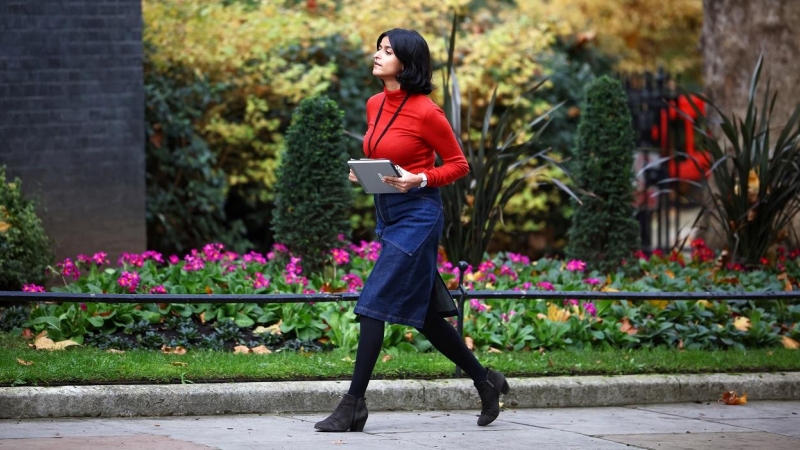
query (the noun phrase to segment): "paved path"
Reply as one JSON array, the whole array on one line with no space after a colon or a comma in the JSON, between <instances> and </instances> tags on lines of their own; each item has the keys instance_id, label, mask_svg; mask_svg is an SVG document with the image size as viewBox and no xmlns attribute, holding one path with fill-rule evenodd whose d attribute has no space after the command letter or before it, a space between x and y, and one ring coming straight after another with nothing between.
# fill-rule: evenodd
<instances>
[{"instance_id":1,"label":"paved path","mask_svg":"<svg viewBox=\"0 0 800 450\"><path fill-rule=\"evenodd\" d=\"M421 449L455 449L459 450L500 448L504 450L523 449L655 449L800 450L800 401L752 401L741 407L712 402L603 407L510 409L502 412L499 419L488 427L477 427L477 410L441 411L372 412L363 433L321 433L313 431L313 424L325 414L278 414L217 416L0 420L0 449L50 450L103 449L166 449L175 450L220 449L226 450L265 449L315 450L322 449Z\"/></svg>"}]
</instances>

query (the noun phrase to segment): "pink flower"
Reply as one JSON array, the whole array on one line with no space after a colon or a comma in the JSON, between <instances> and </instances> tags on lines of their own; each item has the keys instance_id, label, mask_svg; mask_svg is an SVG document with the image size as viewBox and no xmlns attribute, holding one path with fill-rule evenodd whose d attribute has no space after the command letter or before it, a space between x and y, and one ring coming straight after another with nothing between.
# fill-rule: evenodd
<instances>
[{"instance_id":1,"label":"pink flower","mask_svg":"<svg viewBox=\"0 0 800 450\"><path fill-rule=\"evenodd\" d=\"M575 306L579 305L579 301L578 300L573 298L574 299L566 299L563 301L563 305L566 306Z\"/></svg>"},{"instance_id":2,"label":"pink flower","mask_svg":"<svg viewBox=\"0 0 800 450\"><path fill-rule=\"evenodd\" d=\"M154 251L146 251L141 255L143 259L151 259L156 262L159 263L163 263L164 261L161 253Z\"/></svg>"},{"instance_id":3,"label":"pink flower","mask_svg":"<svg viewBox=\"0 0 800 450\"><path fill-rule=\"evenodd\" d=\"M595 278L588 278L584 280L584 283L594 286L598 285L602 282L599 279Z\"/></svg>"},{"instance_id":4,"label":"pink flower","mask_svg":"<svg viewBox=\"0 0 800 450\"><path fill-rule=\"evenodd\" d=\"M61 272L62 276L71 276L75 281L80 277L81 273L77 266L74 264L70 258L66 258L63 262L58 264L57 267L61 268Z\"/></svg>"},{"instance_id":5,"label":"pink flower","mask_svg":"<svg viewBox=\"0 0 800 450\"><path fill-rule=\"evenodd\" d=\"M167 294L167 292L166 288L162 285L158 285L150 289L149 293L152 294Z\"/></svg>"},{"instance_id":6,"label":"pink flower","mask_svg":"<svg viewBox=\"0 0 800 450\"><path fill-rule=\"evenodd\" d=\"M517 280L518 276L516 271L510 267L506 265L502 265L500 268L500 275L502 276L506 276L513 280Z\"/></svg>"},{"instance_id":7,"label":"pink flower","mask_svg":"<svg viewBox=\"0 0 800 450\"><path fill-rule=\"evenodd\" d=\"M536 284L536 286L542 290L549 291L553 291L554 287L552 283L545 281L541 281Z\"/></svg>"},{"instance_id":8,"label":"pink flower","mask_svg":"<svg viewBox=\"0 0 800 450\"><path fill-rule=\"evenodd\" d=\"M359 246L351 244L350 248L353 253L359 257L373 262L376 261L381 249L381 245L380 242L368 242L362 240Z\"/></svg>"},{"instance_id":9,"label":"pink flower","mask_svg":"<svg viewBox=\"0 0 800 450\"><path fill-rule=\"evenodd\" d=\"M513 253L508 253L509 260L513 263L528 265L530 264L530 258L524 255Z\"/></svg>"},{"instance_id":10,"label":"pink flower","mask_svg":"<svg viewBox=\"0 0 800 450\"><path fill-rule=\"evenodd\" d=\"M471 299L470 302L470 307L478 312L484 312L487 308L485 304L480 302L476 299Z\"/></svg>"},{"instance_id":11,"label":"pink flower","mask_svg":"<svg viewBox=\"0 0 800 450\"><path fill-rule=\"evenodd\" d=\"M348 283L348 290L351 292L356 292L359 288L363 287L363 280L358 275L350 273L341 277L342 281Z\"/></svg>"},{"instance_id":12,"label":"pink flower","mask_svg":"<svg viewBox=\"0 0 800 450\"><path fill-rule=\"evenodd\" d=\"M178 256L173 254L169 258L169 263L173 265L177 265L178 264L180 260Z\"/></svg>"},{"instance_id":13,"label":"pink flower","mask_svg":"<svg viewBox=\"0 0 800 450\"><path fill-rule=\"evenodd\" d=\"M200 258L195 256L189 255L184 256L185 263L182 269L188 272L193 271L198 271L204 269L204 261Z\"/></svg>"},{"instance_id":14,"label":"pink flower","mask_svg":"<svg viewBox=\"0 0 800 450\"><path fill-rule=\"evenodd\" d=\"M481 263L480 263L478 267L478 271L481 272L489 272L493 271L496 266L495 265L492 261L485 261Z\"/></svg>"},{"instance_id":15,"label":"pink flower","mask_svg":"<svg viewBox=\"0 0 800 450\"><path fill-rule=\"evenodd\" d=\"M87 309L87 307L86 303L80 303L80 307L81 311L86 311Z\"/></svg>"},{"instance_id":16,"label":"pink flower","mask_svg":"<svg viewBox=\"0 0 800 450\"><path fill-rule=\"evenodd\" d=\"M256 289L262 288L266 288L270 285L270 280L265 278L263 274L259 272L256 272L254 276L255 278L253 282L253 287Z\"/></svg>"},{"instance_id":17,"label":"pink flower","mask_svg":"<svg viewBox=\"0 0 800 450\"><path fill-rule=\"evenodd\" d=\"M140 281L140 275L136 272L130 272L124 271L118 279L117 281L119 286L127 288L130 293L134 293Z\"/></svg>"},{"instance_id":18,"label":"pink flower","mask_svg":"<svg viewBox=\"0 0 800 450\"><path fill-rule=\"evenodd\" d=\"M92 261L91 260L88 255L83 254L79 254L76 259L77 259L78 262L88 264Z\"/></svg>"},{"instance_id":19,"label":"pink flower","mask_svg":"<svg viewBox=\"0 0 800 450\"><path fill-rule=\"evenodd\" d=\"M586 267L586 263L580 260L571 260L566 264L566 269L570 271L581 271L585 269Z\"/></svg>"},{"instance_id":20,"label":"pink flower","mask_svg":"<svg viewBox=\"0 0 800 450\"><path fill-rule=\"evenodd\" d=\"M252 251L242 257L243 261L246 263L252 263L250 262L261 264L267 264L268 260L262 254ZM271 259L273 258L268 258Z\"/></svg>"},{"instance_id":21,"label":"pink flower","mask_svg":"<svg viewBox=\"0 0 800 450\"><path fill-rule=\"evenodd\" d=\"M22 290L22 291L27 292L45 292L44 288L35 284L24 284Z\"/></svg>"},{"instance_id":22,"label":"pink flower","mask_svg":"<svg viewBox=\"0 0 800 450\"><path fill-rule=\"evenodd\" d=\"M516 312L514 310L510 310L508 314L504 313L501 314L501 319L505 322L507 322L516 315Z\"/></svg>"},{"instance_id":23,"label":"pink flower","mask_svg":"<svg viewBox=\"0 0 800 450\"><path fill-rule=\"evenodd\" d=\"M584 303L583 307L586 312L592 316L596 316L597 312L597 310L595 304L591 302L586 302L588 303Z\"/></svg>"},{"instance_id":24,"label":"pink flower","mask_svg":"<svg viewBox=\"0 0 800 450\"><path fill-rule=\"evenodd\" d=\"M204 246L202 251L204 260L212 262L222 259L222 251L224 248L223 244L217 243L211 243Z\"/></svg>"},{"instance_id":25,"label":"pink flower","mask_svg":"<svg viewBox=\"0 0 800 450\"><path fill-rule=\"evenodd\" d=\"M130 253L123 253L118 260L118 265L121 266L129 265L135 267L142 267L144 260L143 256L138 254Z\"/></svg>"},{"instance_id":26,"label":"pink flower","mask_svg":"<svg viewBox=\"0 0 800 450\"><path fill-rule=\"evenodd\" d=\"M94 263L98 265L109 264L107 257L108 256L106 252L97 252L91 258Z\"/></svg>"},{"instance_id":27,"label":"pink flower","mask_svg":"<svg viewBox=\"0 0 800 450\"><path fill-rule=\"evenodd\" d=\"M349 263L350 256L348 252L344 249L338 249L334 248L331 251L335 265L343 265Z\"/></svg>"}]
</instances>

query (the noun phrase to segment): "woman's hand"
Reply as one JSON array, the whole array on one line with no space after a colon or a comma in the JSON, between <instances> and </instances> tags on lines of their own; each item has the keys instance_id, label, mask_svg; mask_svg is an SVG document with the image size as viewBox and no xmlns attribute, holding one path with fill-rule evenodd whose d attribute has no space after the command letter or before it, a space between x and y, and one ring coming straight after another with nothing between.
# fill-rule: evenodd
<instances>
[{"instance_id":1,"label":"woman's hand","mask_svg":"<svg viewBox=\"0 0 800 450\"><path fill-rule=\"evenodd\" d=\"M356 183L358 182L358 180L351 168L350 170L348 178L351 182Z\"/></svg>"},{"instance_id":2,"label":"woman's hand","mask_svg":"<svg viewBox=\"0 0 800 450\"><path fill-rule=\"evenodd\" d=\"M401 168L400 167L401 177L385 176L381 179L385 183L395 187L404 193L413 188L419 187L422 181L422 177L420 175L411 173Z\"/></svg>"}]
</instances>

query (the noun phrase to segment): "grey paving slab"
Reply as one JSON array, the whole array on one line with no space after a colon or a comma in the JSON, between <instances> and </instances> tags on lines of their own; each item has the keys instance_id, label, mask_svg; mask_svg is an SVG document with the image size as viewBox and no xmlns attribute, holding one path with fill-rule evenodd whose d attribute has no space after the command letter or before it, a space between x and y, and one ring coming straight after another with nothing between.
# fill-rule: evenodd
<instances>
[{"instance_id":1,"label":"grey paving slab","mask_svg":"<svg viewBox=\"0 0 800 450\"><path fill-rule=\"evenodd\" d=\"M633 405L637 409L666 414L710 420L711 419L745 419L760 418L758 419L800 417L800 402L794 401L750 401L744 405L728 405L718 402L689 403L650 405L643 406Z\"/></svg>"},{"instance_id":2,"label":"grey paving slab","mask_svg":"<svg viewBox=\"0 0 800 450\"><path fill-rule=\"evenodd\" d=\"M745 433L727 432L723 433L675 434L656 434L603 436L607 439L641 448L657 450L751 450L758 449L781 450L797 450L800 446L800 440L794 438L757 432Z\"/></svg>"},{"instance_id":3,"label":"grey paving slab","mask_svg":"<svg viewBox=\"0 0 800 450\"><path fill-rule=\"evenodd\" d=\"M730 431L750 431L739 427L672 415L653 412L624 407L605 407L602 414L598 414L598 408L524 409L518 410L513 414L503 415L503 420L529 425L573 432L594 436L610 434L631 434L664 432L669 433Z\"/></svg>"},{"instance_id":4,"label":"grey paving slab","mask_svg":"<svg viewBox=\"0 0 800 450\"><path fill-rule=\"evenodd\" d=\"M91 449L98 450L127 448L134 449L159 449L182 450L207 450L213 447L173 439L165 436L143 435L123 435L121 436L100 436L78 437L52 438L12 439L0 439L0 449L7 450L51 450L55 448L62 450L76 450Z\"/></svg>"}]
</instances>

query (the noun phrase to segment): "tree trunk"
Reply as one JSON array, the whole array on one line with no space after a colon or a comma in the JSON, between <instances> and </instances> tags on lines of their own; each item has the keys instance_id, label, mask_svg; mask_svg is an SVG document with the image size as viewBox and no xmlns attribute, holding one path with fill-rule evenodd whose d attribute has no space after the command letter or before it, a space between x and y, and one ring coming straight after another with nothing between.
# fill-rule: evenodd
<instances>
[{"instance_id":1,"label":"tree trunk","mask_svg":"<svg viewBox=\"0 0 800 450\"><path fill-rule=\"evenodd\" d=\"M778 94L773 117L773 126L781 129L800 100L800 45L800 0L703 0L704 20L701 44L705 88L706 94L725 114L733 114L743 119L752 74L760 53L764 54L764 64L761 77L763 81L771 80L771 89ZM800 214L794 219L789 245L800 246L796 230L800 230ZM705 237L711 246L718 247L715 237L713 232Z\"/></svg>"}]
</instances>

